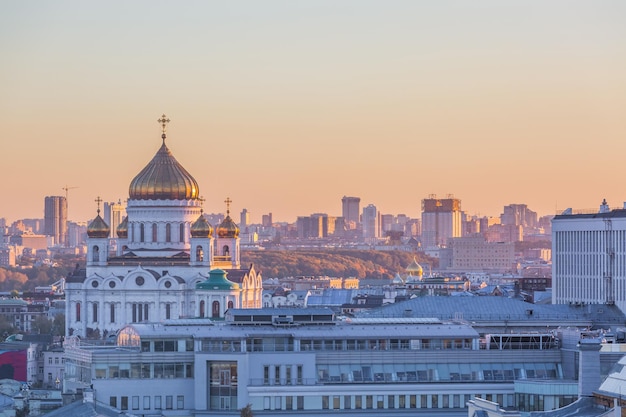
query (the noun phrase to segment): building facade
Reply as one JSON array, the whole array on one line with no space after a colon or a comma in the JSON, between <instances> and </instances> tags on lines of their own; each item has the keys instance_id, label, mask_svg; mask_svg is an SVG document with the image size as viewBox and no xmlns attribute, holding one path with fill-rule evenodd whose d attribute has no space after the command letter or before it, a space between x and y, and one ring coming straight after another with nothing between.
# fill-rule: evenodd
<instances>
[{"instance_id":1,"label":"building facade","mask_svg":"<svg viewBox=\"0 0 626 417\"><path fill-rule=\"evenodd\" d=\"M626 209L609 210L601 207L599 212L591 214L571 214L567 213L555 216L552 222L552 282L553 286L552 302L556 304L582 304L597 303L614 304L622 311L626 311Z\"/></svg>"},{"instance_id":2,"label":"building facade","mask_svg":"<svg viewBox=\"0 0 626 417\"><path fill-rule=\"evenodd\" d=\"M445 246L449 238L458 237L462 237L462 222L463 218L461 210L461 202L459 199L449 198L440 199L435 196L430 196L429 198L422 200L422 246L426 248L441 247Z\"/></svg>"},{"instance_id":3,"label":"building facade","mask_svg":"<svg viewBox=\"0 0 626 417\"><path fill-rule=\"evenodd\" d=\"M54 245L65 245L67 236L67 199L62 196L45 196L44 217L44 223L45 235L54 237Z\"/></svg>"},{"instance_id":4,"label":"building facade","mask_svg":"<svg viewBox=\"0 0 626 417\"><path fill-rule=\"evenodd\" d=\"M357 228L360 222L360 197L352 197L344 196L342 199L342 216L347 226L352 229Z\"/></svg>"}]
</instances>

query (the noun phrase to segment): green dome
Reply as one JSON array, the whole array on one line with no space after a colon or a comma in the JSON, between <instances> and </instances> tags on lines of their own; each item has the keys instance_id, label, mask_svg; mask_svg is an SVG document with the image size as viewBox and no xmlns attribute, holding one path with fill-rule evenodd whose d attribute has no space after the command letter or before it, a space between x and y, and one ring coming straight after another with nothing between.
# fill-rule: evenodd
<instances>
[{"instance_id":1,"label":"green dome","mask_svg":"<svg viewBox=\"0 0 626 417\"><path fill-rule=\"evenodd\" d=\"M209 272L209 279L196 285L196 289L201 290L238 290L240 286L236 283L230 281L226 278L227 272L221 269L214 269Z\"/></svg>"}]
</instances>

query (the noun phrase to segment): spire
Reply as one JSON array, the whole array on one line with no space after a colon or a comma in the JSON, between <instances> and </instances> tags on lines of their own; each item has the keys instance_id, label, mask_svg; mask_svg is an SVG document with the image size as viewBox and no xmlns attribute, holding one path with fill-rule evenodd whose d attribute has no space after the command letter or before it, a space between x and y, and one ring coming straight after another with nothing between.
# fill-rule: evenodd
<instances>
[{"instance_id":1,"label":"spire","mask_svg":"<svg viewBox=\"0 0 626 417\"><path fill-rule=\"evenodd\" d=\"M171 121L170 120L165 114L162 114L161 119L160 117L157 121L161 124L162 134L162 138L164 144L166 137L167 124Z\"/></svg>"}]
</instances>

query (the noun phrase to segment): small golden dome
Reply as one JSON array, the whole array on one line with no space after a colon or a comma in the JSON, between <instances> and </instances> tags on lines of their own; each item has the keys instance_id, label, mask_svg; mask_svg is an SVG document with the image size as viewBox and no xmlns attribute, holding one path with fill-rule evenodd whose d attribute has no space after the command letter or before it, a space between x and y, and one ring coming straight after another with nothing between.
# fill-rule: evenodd
<instances>
[{"instance_id":1,"label":"small golden dome","mask_svg":"<svg viewBox=\"0 0 626 417\"><path fill-rule=\"evenodd\" d=\"M100 210L98 210L97 217L88 225L87 232L88 237L93 238L105 238L109 237L110 231L109 227L99 214Z\"/></svg>"},{"instance_id":2,"label":"small golden dome","mask_svg":"<svg viewBox=\"0 0 626 417\"><path fill-rule=\"evenodd\" d=\"M163 143L161 147L154 157L132 181L129 187L129 199L146 200L183 200L198 199L199 193L198 184L191 174L189 174L175 158L165 144L163 134Z\"/></svg>"},{"instance_id":3,"label":"small golden dome","mask_svg":"<svg viewBox=\"0 0 626 417\"><path fill-rule=\"evenodd\" d=\"M218 227L217 230L217 235L221 238L237 238L239 235L239 228L231 218L228 214L223 221Z\"/></svg>"},{"instance_id":4,"label":"small golden dome","mask_svg":"<svg viewBox=\"0 0 626 417\"><path fill-rule=\"evenodd\" d=\"M213 229L202 213L197 220L192 224L191 229L191 236L195 238L211 238L213 234Z\"/></svg>"},{"instance_id":5,"label":"small golden dome","mask_svg":"<svg viewBox=\"0 0 626 417\"><path fill-rule=\"evenodd\" d=\"M128 216L126 216L123 220L118 226L116 230L116 233L118 237L124 239L128 238Z\"/></svg>"}]
</instances>

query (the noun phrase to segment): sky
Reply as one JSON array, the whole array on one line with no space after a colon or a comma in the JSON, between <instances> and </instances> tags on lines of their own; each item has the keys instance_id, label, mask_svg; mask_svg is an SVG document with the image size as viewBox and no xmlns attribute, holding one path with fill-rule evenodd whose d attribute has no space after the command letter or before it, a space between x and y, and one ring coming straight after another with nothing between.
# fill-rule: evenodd
<instances>
[{"instance_id":1,"label":"sky","mask_svg":"<svg viewBox=\"0 0 626 417\"><path fill-rule=\"evenodd\" d=\"M122 1L92 2L60 0L54 1L3 2L0 18L0 216L12 220L43 217L44 196L68 194L70 220L85 221L96 216L96 197L109 201L126 200L131 179L147 164L161 145L159 118L164 112L170 119L166 143L176 158L197 180L207 213L225 212L225 198L232 198L231 214L247 208L254 223L271 211L274 221L294 222L297 217L320 212L340 216L342 196L360 196L362 207L374 203L382 213L420 217L422 200L433 194L459 198L467 214L498 216L506 204L524 203L542 216L569 208L597 208L604 197L613 208L622 207L626 198L624 161L626 139L626 1L381 1L357 0L329 1Z\"/></svg>"}]
</instances>

